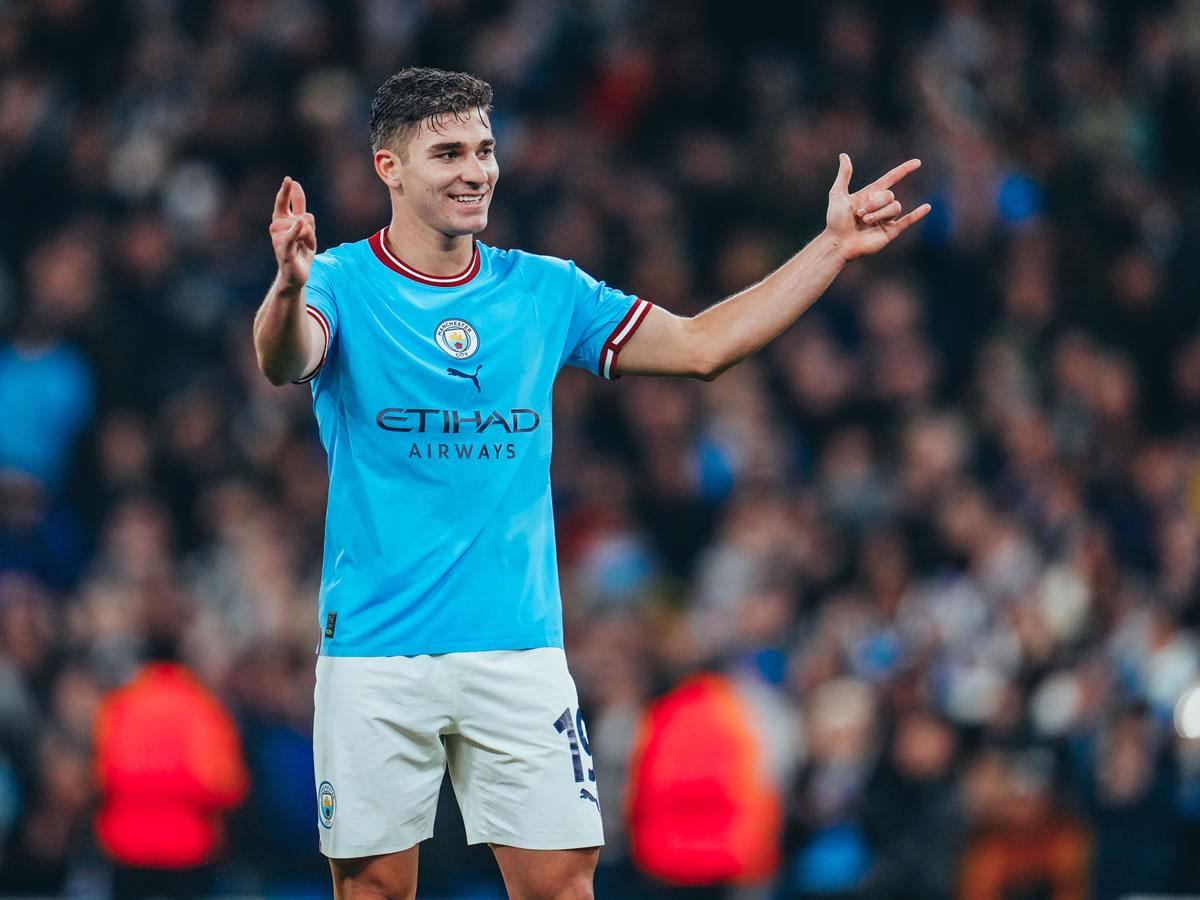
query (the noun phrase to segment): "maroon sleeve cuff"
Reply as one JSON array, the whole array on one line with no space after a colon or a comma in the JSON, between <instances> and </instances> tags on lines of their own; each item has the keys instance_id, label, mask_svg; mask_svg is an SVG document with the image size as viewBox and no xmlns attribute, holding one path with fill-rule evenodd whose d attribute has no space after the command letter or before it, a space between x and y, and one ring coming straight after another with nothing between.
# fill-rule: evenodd
<instances>
[{"instance_id":1,"label":"maroon sleeve cuff","mask_svg":"<svg viewBox=\"0 0 1200 900\"><path fill-rule=\"evenodd\" d=\"M296 384L303 384L312 380L319 372L323 366L327 357L330 344L331 330L327 320L323 314L313 306L306 306L306 312L315 319L323 331L324 339L324 347L321 359L313 370L302 378L292 382Z\"/></svg>"},{"instance_id":2,"label":"maroon sleeve cuff","mask_svg":"<svg viewBox=\"0 0 1200 900\"><path fill-rule=\"evenodd\" d=\"M649 301L637 298L626 314L614 329L602 348L597 372L600 376L610 380L618 380L617 364L620 352L639 328L652 306Z\"/></svg>"}]
</instances>

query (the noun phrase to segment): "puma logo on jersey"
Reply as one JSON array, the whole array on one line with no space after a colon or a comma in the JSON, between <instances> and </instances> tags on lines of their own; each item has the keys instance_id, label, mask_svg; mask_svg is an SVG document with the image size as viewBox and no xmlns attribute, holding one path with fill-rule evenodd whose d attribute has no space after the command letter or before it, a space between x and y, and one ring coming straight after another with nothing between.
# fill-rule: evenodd
<instances>
[{"instance_id":1,"label":"puma logo on jersey","mask_svg":"<svg viewBox=\"0 0 1200 900\"><path fill-rule=\"evenodd\" d=\"M586 799L596 804L598 810L600 807L598 798L585 788L581 788L579 796L580 799Z\"/></svg>"},{"instance_id":2,"label":"puma logo on jersey","mask_svg":"<svg viewBox=\"0 0 1200 900\"><path fill-rule=\"evenodd\" d=\"M476 387L477 392L481 393L481 387L478 379L478 375L483 365L478 365L474 374L468 374L452 367L447 369L447 374L457 377L467 379L473 382Z\"/></svg>"}]
</instances>

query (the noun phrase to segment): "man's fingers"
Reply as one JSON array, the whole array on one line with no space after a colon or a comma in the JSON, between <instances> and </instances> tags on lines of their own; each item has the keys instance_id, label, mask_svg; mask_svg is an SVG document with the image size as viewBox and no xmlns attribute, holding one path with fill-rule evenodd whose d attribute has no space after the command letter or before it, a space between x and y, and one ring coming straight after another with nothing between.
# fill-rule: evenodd
<instances>
[{"instance_id":1,"label":"man's fingers","mask_svg":"<svg viewBox=\"0 0 1200 900\"><path fill-rule=\"evenodd\" d=\"M932 207L929 203L924 203L901 218L896 220L892 225L895 235L897 235L909 227L922 219L930 212Z\"/></svg>"},{"instance_id":2,"label":"man's fingers","mask_svg":"<svg viewBox=\"0 0 1200 900\"><path fill-rule=\"evenodd\" d=\"M834 191L849 192L849 186L853 170L851 161L847 153L841 153L839 156L839 170L834 185Z\"/></svg>"},{"instance_id":3,"label":"man's fingers","mask_svg":"<svg viewBox=\"0 0 1200 900\"><path fill-rule=\"evenodd\" d=\"M273 239L278 246L285 248L299 241L303 241L315 246L315 220L311 213L301 216L289 216L273 221L270 229Z\"/></svg>"},{"instance_id":4,"label":"man's fingers","mask_svg":"<svg viewBox=\"0 0 1200 900\"><path fill-rule=\"evenodd\" d=\"M909 174L921 167L921 160L913 158L897 166L871 184L869 190L888 189L896 184Z\"/></svg>"},{"instance_id":5,"label":"man's fingers","mask_svg":"<svg viewBox=\"0 0 1200 900\"><path fill-rule=\"evenodd\" d=\"M290 177L285 177L276 196L270 230L280 264L293 260L303 250L315 254L317 249L314 216L306 212L306 199L302 186Z\"/></svg>"},{"instance_id":6,"label":"man's fingers","mask_svg":"<svg viewBox=\"0 0 1200 900\"><path fill-rule=\"evenodd\" d=\"M301 221L303 226L298 240L310 249L315 252L316 248L315 223L315 219L312 214L306 213L301 216Z\"/></svg>"},{"instance_id":7,"label":"man's fingers","mask_svg":"<svg viewBox=\"0 0 1200 900\"><path fill-rule=\"evenodd\" d=\"M315 252L316 248L315 228L311 224L298 216L283 234L280 240L280 246L284 256L289 256L295 253L297 248L303 246Z\"/></svg>"},{"instance_id":8,"label":"man's fingers","mask_svg":"<svg viewBox=\"0 0 1200 900\"><path fill-rule=\"evenodd\" d=\"M315 230L310 223L304 223L296 239L297 244L302 245L314 253L317 248Z\"/></svg>"},{"instance_id":9,"label":"man's fingers","mask_svg":"<svg viewBox=\"0 0 1200 900\"><path fill-rule=\"evenodd\" d=\"M895 194L889 190L880 190L882 191L861 192L858 198L860 206L855 213L861 217L878 211L895 200Z\"/></svg>"},{"instance_id":10,"label":"man's fingers","mask_svg":"<svg viewBox=\"0 0 1200 900\"><path fill-rule=\"evenodd\" d=\"M273 212L273 218L277 219L288 215L288 203L290 190L293 183L291 177L285 177L276 196Z\"/></svg>"},{"instance_id":11,"label":"man's fingers","mask_svg":"<svg viewBox=\"0 0 1200 900\"><path fill-rule=\"evenodd\" d=\"M290 254L303 226L302 220L298 219L293 219L291 223L279 233L276 239L275 244L279 252L284 255Z\"/></svg>"},{"instance_id":12,"label":"man's fingers","mask_svg":"<svg viewBox=\"0 0 1200 900\"><path fill-rule=\"evenodd\" d=\"M271 234L285 234L297 221L315 230L315 217L311 213L307 213L301 216L289 214L273 219L271 223L268 227Z\"/></svg>"},{"instance_id":13,"label":"man's fingers","mask_svg":"<svg viewBox=\"0 0 1200 900\"><path fill-rule=\"evenodd\" d=\"M885 222L898 216L902 210L901 205L899 201L894 201L881 208L867 214L862 217L865 224L874 224L880 222Z\"/></svg>"},{"instance_id":14,"label":"man's fingers","mask_svg":"<svg viewBox=\"0 0 1200 900\"><path fill-rule=\"evenodd\" d=\"M292 181L294 188L291 199L291 210L294 215L304 215L306 212L306 197L303 189L301 185L298 181Z\"/></svg>"}]
</instances>

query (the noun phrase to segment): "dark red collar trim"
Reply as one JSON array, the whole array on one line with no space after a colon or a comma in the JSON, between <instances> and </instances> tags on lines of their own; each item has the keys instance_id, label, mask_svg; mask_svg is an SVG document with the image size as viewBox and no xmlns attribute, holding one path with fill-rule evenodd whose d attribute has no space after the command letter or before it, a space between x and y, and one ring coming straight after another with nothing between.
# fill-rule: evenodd
<instances>
[{"instance_id":1,"label":"dark red collar trim","mask_svg":"<svg viewBox=\"0 0 1200 900\"><path fill-rule=\"evenodd\" d=\"M435 276L420 271L405 263L393 254L387 244L387 227L369 237L368 242L376 257L386 266L396 272L422 284L435 287L454 287L463 285L471 281L479 271L481 263L478 243L473 241L471 261L465 271L453 276Z\"/></svg>"}]
</instances>

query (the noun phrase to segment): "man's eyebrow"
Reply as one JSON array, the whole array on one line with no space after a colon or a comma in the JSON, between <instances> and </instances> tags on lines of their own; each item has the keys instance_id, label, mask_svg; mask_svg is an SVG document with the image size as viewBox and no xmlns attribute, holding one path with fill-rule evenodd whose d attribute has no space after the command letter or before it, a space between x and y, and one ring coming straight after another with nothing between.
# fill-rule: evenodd
<instances>
[{"instance_id":1,"label":"man's eyebrow","mask_svg":"<svg viewBox=\"0 0 1200 900\"><path fill-rule=\"evenodd\" d=\"M460 150L465 146L464 142L458 141L456 142L444 142L433 145L429 148L429 152L436 153L440 153L452 150ZM480 141L480 145L485 146L492 146L496 143L494 138L486 138Z\"/></svg>"}]
</instances>

